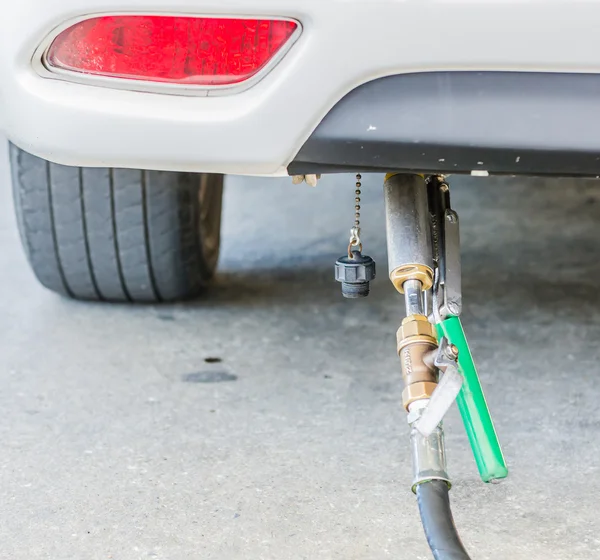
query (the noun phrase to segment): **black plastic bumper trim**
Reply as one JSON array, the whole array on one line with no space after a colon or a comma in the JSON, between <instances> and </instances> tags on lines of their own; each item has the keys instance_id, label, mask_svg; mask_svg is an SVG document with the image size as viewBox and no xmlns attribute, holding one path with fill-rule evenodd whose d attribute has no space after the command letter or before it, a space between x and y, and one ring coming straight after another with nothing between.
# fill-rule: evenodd
<instances>
[{"instance_id":1,"label":"black plastic bumper trim","mask_svg":"<svg viewBox=\"0 0 600 560\"><path fill-rule=\"evenodd\" d=\"M288 168L290 174L357 171L391 171L400 170L439 173L469 173L474 170L494 174L585 176L600 176L600 75L589 74L514 73L510 72L438 72L392 76L379 79L358 87L337 103L312 134Z\"/></svg>"}]
</instances>

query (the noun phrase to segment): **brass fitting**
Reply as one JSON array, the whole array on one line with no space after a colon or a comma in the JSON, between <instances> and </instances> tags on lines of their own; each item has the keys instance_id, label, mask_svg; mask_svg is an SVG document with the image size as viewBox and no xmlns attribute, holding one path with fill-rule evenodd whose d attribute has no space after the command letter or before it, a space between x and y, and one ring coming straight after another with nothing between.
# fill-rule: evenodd
<instances>
[{"instance_id":1,"label":"brass fitting","mask_svg":"<svg viewBox=\"0 0 600 560\"><path fill-rule=\"evenodd\" d=\"M434 328L424 315L412 315L405 318L397 332L397 345L405 387L402 394L404 408L408 410L409 405L416 400L430 398L437 384L437 375L436 370L431 361L425 358L438 346Z\"/></svg>"},{"instance_id":2,"label":"brass fitting","mask_svg":"<svg viewBox=\"0 0 600 560\"><path fill-rule=\"evenodd\" d=\"M430 342L437 348L437 339L434 327L424 315L412 315L403 319L402 323L397 332L397 337L398 353L405 345L417 342Z\"/></svg>"},{"instance_id":3,"label":"brass fitting","mask_svg":"<svg viewBox=\"0 0 600 560\"><path fill-rule=\"evenodd\" d=\"M418 280L422 285L422 290L425 291L431 288L433 284L433 272L430 267L420 264L407 264L390 271L390 279L393 284L399 293L404 294L403 284L408 280Z\"/></svg>"}]
</instances>

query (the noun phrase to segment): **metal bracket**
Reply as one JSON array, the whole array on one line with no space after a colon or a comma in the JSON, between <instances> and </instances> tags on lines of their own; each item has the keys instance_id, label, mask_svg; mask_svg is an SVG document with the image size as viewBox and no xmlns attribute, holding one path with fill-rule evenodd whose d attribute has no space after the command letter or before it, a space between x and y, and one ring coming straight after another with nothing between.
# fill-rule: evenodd
<instances>
[{"instance_id":1,"label":"metal bracket","mask_svg":"<svg viewBox=\"0 0 600 560\"><path fill-rule=\"evenodd\" d=\"M432 221L432 230L433 250L437 279L433 287L433 314L436 324L450 315L459 316L462 310L462 295L459 220L458 214L450 208L450 198L449 187L443 176L434 176L429 179L428 186L429 207Z\"/></svg>"}]
</instances>

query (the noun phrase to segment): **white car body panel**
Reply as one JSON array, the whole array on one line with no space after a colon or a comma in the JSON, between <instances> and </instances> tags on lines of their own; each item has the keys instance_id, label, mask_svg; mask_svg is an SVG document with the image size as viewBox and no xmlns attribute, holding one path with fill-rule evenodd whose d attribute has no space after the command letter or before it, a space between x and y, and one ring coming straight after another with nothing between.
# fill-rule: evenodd
<instances>
[{"instance_id":1,"label":"white car body panel","mask_svg":"<svg viewBox=\"0 0 600 560\"><path fill-rule=\"evenodd\" d=\"M5 3L0 21L0 128L20 147L40 157L62 164L265 175L281 175L316 126L338 100L360 84L386 75L443 70L486 70L600 73L600 0L179 0L171 3L155 0L64 0L49 2L42 0L22 0ZM285 56L264 78L247 90L228 95L180 95L111 89L56 79L41 71L39 61L40 45L46 44L67 21L89 15L127 12L287 17L300 21L303 28L301 36Z\"/></svg>"}]
</instances>

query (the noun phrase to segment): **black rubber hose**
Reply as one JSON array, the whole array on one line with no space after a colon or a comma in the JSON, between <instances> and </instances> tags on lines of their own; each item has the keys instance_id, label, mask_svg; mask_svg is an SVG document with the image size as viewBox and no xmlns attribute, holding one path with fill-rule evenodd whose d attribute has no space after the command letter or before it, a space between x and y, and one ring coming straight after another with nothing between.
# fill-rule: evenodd
<instances>
[{"instance_id":1,"label":"black rubber hose","mask_svg":"<svg viewBox=\"0 0 600 560\"><path fill-rule=\"evenodd\" d=\"M462 543L456 529L450 507L448 485L443 480L433 480L418 485L416 491L417 499L421 518L427 540L435 560L471 560Z\"/></svg>"}]
</instances>

